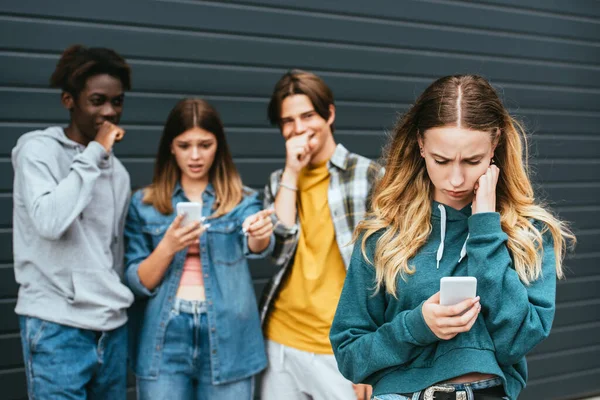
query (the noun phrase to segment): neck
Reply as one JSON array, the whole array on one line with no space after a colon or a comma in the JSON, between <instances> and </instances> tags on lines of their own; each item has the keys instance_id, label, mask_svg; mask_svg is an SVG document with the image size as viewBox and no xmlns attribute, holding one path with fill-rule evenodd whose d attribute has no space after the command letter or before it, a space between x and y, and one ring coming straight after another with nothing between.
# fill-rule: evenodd
<instances>
[{"instance_id":1,"label":"neck","mask_svg":"<svg viewBox=\"0 0 600 400\"><path fill-rule=\"evenodd\" d=\"M333 155L337 146L333 137L333 135L330 135L325 142L321 150L311 158L310 165L315 166L319 165L325 162L330 159Z\"/></svg>"},{"instance_id":2,"label":"neck","mask_svg":"<svg viewBox=\"0 0 600 400\"><path fill-rule=\"evenodd\" d=\"M65 134L69 139L74 141L85 146L89 144L91 140L83 135L76 125L75 125L71 122L64 130Z\"/></svg>"},{"instance_id":3,"label":"neck","mask_svg":"<svg viewBox=\"0 0 600 400\"><path fill-rule=\"evenodd\" d=\"M186 197L192 201L202 201L202 195L206 188L208 184L208 176L204 177L200 179L191 179L184 175L181 178L181 185Z\"/></svg>"}]
</instances>

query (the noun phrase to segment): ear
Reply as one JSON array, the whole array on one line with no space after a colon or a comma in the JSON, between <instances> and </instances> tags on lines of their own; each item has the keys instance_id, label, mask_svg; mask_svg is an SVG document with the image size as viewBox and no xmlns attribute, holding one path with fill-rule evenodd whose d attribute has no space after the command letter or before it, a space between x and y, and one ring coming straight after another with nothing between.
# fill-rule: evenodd
<instances>
[{"instance_id":1,"label":"ear","mask_svg":"<svg viewBox=\"0 0 600 400\"><path fill-rule=\"evenodd\" d=\"M423 137L419 134L417 134L418 143L420 151L421 156L424 156L423 145L424 147L424 142Z\"/></svg>"},{"instance_id":2,"label":"ear","mask_svg":"<svg viewBox=\"0 0 600 400\"><path fill-rule=\"evenodd\" d=\"M499 128L495 130L493 139L492 140L492 157L493 159L494 155L495 150L497 147L500 140L501 135L501 131Z\"/></svg>"},{"instance_id":3,"label":"ear","mask_svg":"<svg viewBox=\"0 0 600 400\"><path fill-rule=\"evenodd\" d=\"M63 107L70 111L72 111L75 106L75 100L71 93L66 92L62 92L61 97L61 102L63 106Z\"/></svg>"},{"instance_id":4,"label":"ear","mask_svg":"<svg viewBox=\"0 0 600 400\"><path fill-rule=\"evenodd\" d=\"M329 108L330 115L327 121L327 124L331 126L334 123L335 119L335 107L332 103L331 105L330 103Z\"/></svg>"}]
</instances>

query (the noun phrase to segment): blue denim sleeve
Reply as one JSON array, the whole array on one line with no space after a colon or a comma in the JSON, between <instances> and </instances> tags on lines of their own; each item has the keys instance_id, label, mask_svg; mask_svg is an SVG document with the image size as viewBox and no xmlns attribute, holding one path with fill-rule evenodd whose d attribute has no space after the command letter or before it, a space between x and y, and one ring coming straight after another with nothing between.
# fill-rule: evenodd
<instances>
[{"instance_id":1,"label":"blue denim sleeve","mask_svg":"<svg viewBox=\"0 0 600 400\"><path fill-rule=\"evenodd\" d=\"M142 297L149 297L156 294L156 289L151 291L144 286L141 282L138 274L139 264L143 261L150 255L153 250L151 242L144 234L142 230L142 221L138 209L141 204L141 191L133 196L126 219L124 232L125 242L125 270L124 279L125 283L132 291L136 295Z\"/></svg>"},{"instance_id":2,"label":"blue denim sleeve","mask_svg":"<svg viewBox=\"0 0 600 400\"><path fill-rule=\"evenodd\" d=\"M262 202L259 200L257 191L245 198L244 203L246 203L243 208L240 219L242 223L245 219L254 214L262 210ZM244 254L246 258L253 259L259 259L264 258L272 254L275 244L275 238L273 233L270 239L269 244L266 249L259 253L254 253L249 249L248 244L248 239L246 235L243 235L243 244Z\"/></svg>"}]
</instances>

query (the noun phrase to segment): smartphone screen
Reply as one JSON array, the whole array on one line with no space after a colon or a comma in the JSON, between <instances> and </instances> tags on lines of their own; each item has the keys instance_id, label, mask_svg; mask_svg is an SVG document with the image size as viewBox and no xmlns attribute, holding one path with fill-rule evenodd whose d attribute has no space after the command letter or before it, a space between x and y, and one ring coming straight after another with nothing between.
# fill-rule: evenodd
<instances>
[{"instance_id":1,"label":"smartphone screen","mask_svg":"<svg viewBox=\"0 0 600 400\"><path fill-rule=\"evenodd\" d=\"M440 305L448 306L449 305L453 305L467 299L476 297L477 278L473 277L443 277L440 281Z\"/></svg>"},{"instance_id":2,"label":"smartphone screen","mask_svg":"<svg viewBox=\"0 0 600 400\"><path fill-rule=\"evenodd\" d=\"M202 202L181 202L177 204L177 215L185 215L182 221L181 226L185 226L190 224L194 222L202 222Z\"/></svg>"}]
</instances>

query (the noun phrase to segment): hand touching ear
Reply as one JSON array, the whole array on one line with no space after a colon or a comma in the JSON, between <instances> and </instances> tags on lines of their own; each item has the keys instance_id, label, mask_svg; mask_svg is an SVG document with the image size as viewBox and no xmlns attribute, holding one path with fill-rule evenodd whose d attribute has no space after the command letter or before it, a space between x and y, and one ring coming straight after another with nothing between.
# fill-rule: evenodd
<instances>
[{"instance_id":1,"label":"hand touching ear","mask_svg":"<svg viewBox=\"0 0 600 400\"><path fill-rule=\"evenodd\" d=\"M481 176L475 186L475 197L472 204L472 214L488 212L496 212L496 189L500 171L496 165L492 164L487 170L485 174Z\"/></svg>"}]
</instances>

